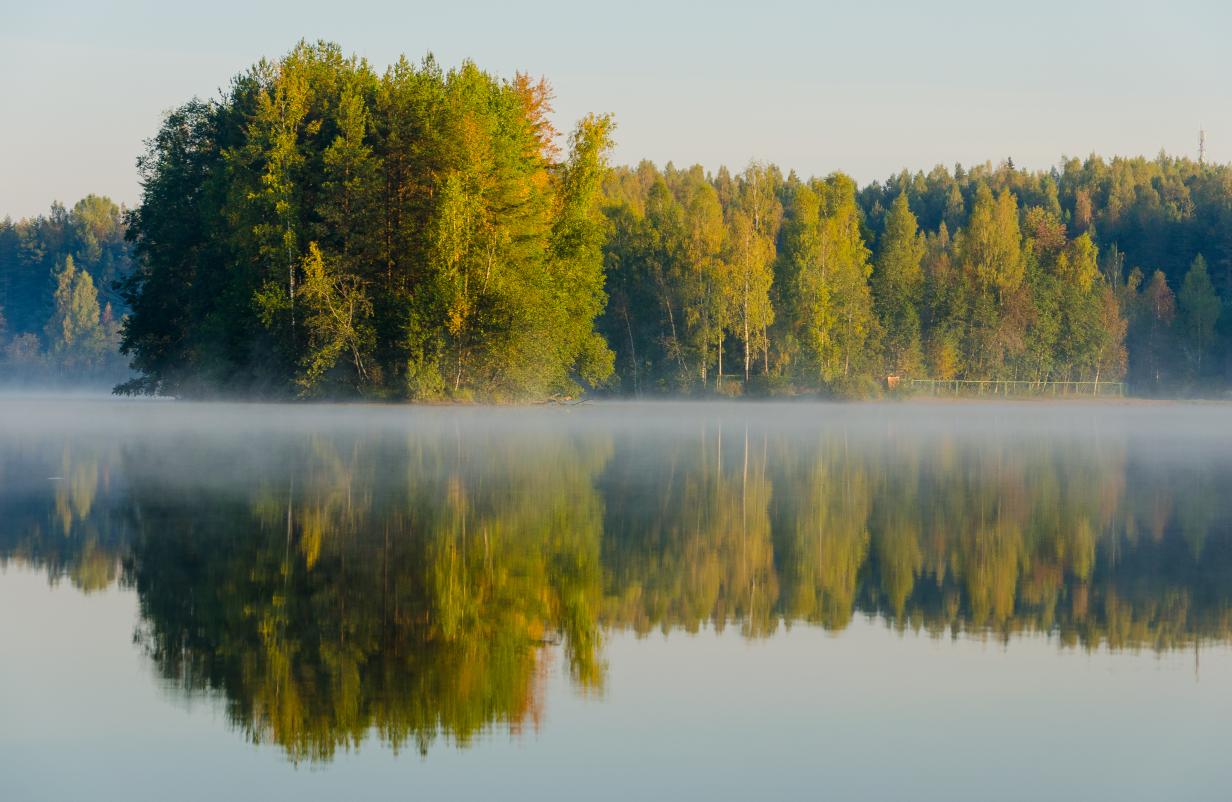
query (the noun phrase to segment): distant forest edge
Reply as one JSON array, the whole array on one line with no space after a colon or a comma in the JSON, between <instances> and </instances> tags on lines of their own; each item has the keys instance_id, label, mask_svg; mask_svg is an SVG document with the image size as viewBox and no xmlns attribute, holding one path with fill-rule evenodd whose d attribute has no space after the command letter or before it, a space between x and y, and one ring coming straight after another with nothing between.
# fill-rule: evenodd
<instances>
[{"instance_id":1,"label":"distant forest edge","mask_svg":"<svg viewBox=\"0 0 1232 802\"><path fill-rule=\"evenodd\" d=\"M1069 160L1045 172L1004 163L899 174L861 188L843 173L807 180L758 162L741 171L609 166L614 124L610 116L586 116L561 145L550 121L550 87L523 75L501 80L468 63L446 72L430 56L417 66L403 59L382 74L332 44L302 44L278 62L262 62L237 77L220 100L193 100L169 114L138 163L144 198L132 211L95 196L41 217L0 223L0 378L128 379L118 391L176 395L519 401L580 393L868 396L883 391L887 377L1028 381L1127 380L1134 394L1226 395L1232 378L1232 167L1172 157Z\"/></svg>"},{"instance_id":2,"label":"distant forest edge","mask_svg":"<svg viewBox=\"0 0 1232 802\"><path fill-rule=\"evenodd\" d=\"M119 353L121 318L127 307L117 284L132 273L132 249L125 236L124 210L105 197L90 195L70 209L54 203L48 215L14 222L7 218L0 222L0 385L65 383L105 386L126 375L126 359Z\"/></svg>"}]
</instances>

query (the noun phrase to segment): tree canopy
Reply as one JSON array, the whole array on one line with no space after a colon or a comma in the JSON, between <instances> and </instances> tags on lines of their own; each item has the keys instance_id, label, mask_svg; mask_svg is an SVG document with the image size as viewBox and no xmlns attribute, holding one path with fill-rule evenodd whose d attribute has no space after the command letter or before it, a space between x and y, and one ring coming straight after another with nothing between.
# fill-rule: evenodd
<instances>
[{"instance_id":1,"label":"tree canopy","mask_svg":"<svg viewBox=\"0 0 1232 802\"><path fill-rule=\"evenodd\" d=\"M1160 155L1159 159L1067 160L1047 171L1028 171L1007 163L899 174L860 189L842 173L820 180L782 174L774 165L753 164L741 174L643 163L613 170L604 187L608 222L607 279L614 296L599 325L616 355L616 386L629 393L870 394L890 376L948 379L1005 379L1026 382L1127 380L1139 394L1202 392L1225 389L1232 371L1228 306L1232 301L1232 168ZM686 210L702 186L714 193L714 252L661 246L678 238L683 224L658 212L667 204ZM743 302L761 299L753 267L766 260L772 265L767 310L745 321ZM718 303L698 304L688 277L705 275ZM705 349L680 321L692 308L706 323ZM753 231L766 246L752 260ZM1191 273L1184 303L1174 294ZM1220 269L1188 269L1197 258Z\"/></svg>"},{"instance_id":2,"label":"tree canopy","mask_svg":"<svg viewBox=\"0 0 1232 802\"><path fill-rule=\"evenodd\" d=\"M512 400L578 392L578 385L601 383L611 371L611 354L592 326L603 307L602 230L597 201L613 127L609 117L589 116L577 124L562 155L549 116L551 95L547 84L521 76L500 80L469 63L445 72L430 56L417 66L403 59L382 74L334 45L302 43L278 62L263 62L237 77L222 100L189 103L170 114L140 163L145 198L129 219L138 265L123 286L132 311L124 326L122 348L141 375L124 389L168 393L253 392L367 396L379 398Z\"/></svg>"}]
</instances>

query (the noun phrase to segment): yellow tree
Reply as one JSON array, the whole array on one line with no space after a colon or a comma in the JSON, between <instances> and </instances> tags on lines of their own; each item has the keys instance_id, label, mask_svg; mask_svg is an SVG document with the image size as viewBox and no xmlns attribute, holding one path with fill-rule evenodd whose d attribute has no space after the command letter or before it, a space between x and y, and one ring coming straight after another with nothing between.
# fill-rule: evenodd
<instances>
[{"instance_id":1,"label":"yellow tree","mask_svg":"<svg viewBox=\"0 0 1232 802\"><path fill-rule=\"evenodd\" d=\"M66 366L76 366L91 362L99 356L106 344L103 329L100 323L100 311L96 289L89 274L76 268L72 257L68 256L57 278L53 313L45 328L53 352L61 358Z\"/></svg>"},{"instance_id":2,"label":"yellow tree","mask_svg":"<svg viewBox=\"0 0 1232 802\"><path fill-rule=\"evenodd\" d=\"M1005 189L994 199L988 186L981 183L968 224L956 237L955 248L966 281L973 288L967 334L966 363L969 370L984 376L1000 372L1007 352L1021 351L1025 324L1022 293L1025 265L1015 197Z\"/></svg>"},{"instance_id":3,"label":"yellow tree","mask_svg":"<svg viewBox=\"0 0 1232 802\"><path fill-rule=\"evenodd\" d=\"M750 377L753 354L765 343L766 331L774 316L769 294L773 278L771 267L773 255L773 243L756 229L754 218L741 209L731 213L727 234L727 261L729 270L728 301L737 335L743 346L743 369L746 386Z\"/></svg>"},{"instance_id":4,"label":"yellow tree","mask_svg":"<svg viewBox=\"0 0 1232 802\"><path fill-rule=\"evenodd\" d=\"M301 370L297 380L303 395L312 395L319 391L323 379L338 366L340 360L345 354L350 368L347 383L358 389L369 382L371 367L371 352L375 344L375 336L370 324L372 304L359 277L337 271L327 265L316 242L311 242L302 266L302 279L296 293L301 302L308 344L301 361Z\"/></svg>"},{"instance_id":5,"label":"yellow tree","mask_svg":"<svg viewBox=\"0 0 1232 802\"><path fill-rule=\"evenodd\" d=\"M817 186L821 200L822 221L817 269L811 280L826 283L831 301L833 320L831 360L823 362L822 375L828 382L840 377L846 381L865 355L876 326L869 280L872 270L869 251L864 242L860 227L860 213L856 202L854 181L846 175L836 173Z\"/></svg>"}]
</instances>

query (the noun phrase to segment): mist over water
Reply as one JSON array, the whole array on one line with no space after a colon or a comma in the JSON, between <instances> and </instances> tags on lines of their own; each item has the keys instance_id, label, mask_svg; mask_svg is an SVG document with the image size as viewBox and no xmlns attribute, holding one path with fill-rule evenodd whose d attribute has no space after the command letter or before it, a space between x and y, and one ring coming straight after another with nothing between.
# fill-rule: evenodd
<instances>
[{"instance_id":1,"label":"mist over water","mask_svg":"<svg viewBox=\"0 0 1232 802\"><path fill-rule=\"evenodd\" d=\"M114 620L116 653L139 657L135 688L161 688L165 697L133 714L159 720L171 700L206 700L226 724L184 712L213 738L206 762L261 744L260 781L275 784L304 763L343 778L361 754L423 753L400 761L440 797L483 792L480 780L458 783L459 772L512 781L504 750L514 743L528 765L576 760L578 745L642 742L670 751L695 741L717 773L743 749L688 725L729 711L775 744L779 787L797 791L813 786L817 766L792 750L826 745L829 777L842 776L888 732L898 731L922 754L939 749L908 709L989 717L984 737L956 735L967 755L1002 761L1011 742L1066 763L1068 747L1022 719L1032 704L1051 710L1050 727L1115 742L1122 715L1166 716L1169 697L1193 724L1188 731L1144 732L1138 748L1185 750L1188 774L1160 770L1116 787L1124 797L1181 784L1199 799L1230 777L1211 755L1219 714L1232 700L1232 406L1167 403L593 403L512 408L210 404L147 400L5 397L0 405L0 589L31 613L71 592L92 610L129 598L133 611ZM39 662L16 635L0 651L10 681L30 680ZM910 771L895 786L847 780L851 799L906 791ZM685 769L667 762L651 770L655 788L675 788ZM974 793L984 781L975 773L929 788ZM1053 795L1083 787L1076 768L1059 774ZM107 664L101 648L82 640L77 661ZM380 772L351 788L377 794L391 778ZM745 775L709 796L753 792ZM1095 751L1093 765L1121 765L1126 755ZM1017 689L1011 694L971 696L988 682ZM1078 686L1090 689L1084 703L1055 707ZM889 665L910 666L910 674L871 680ZM612 780L612 797L646 788ZM839 712L824 686L852 701ZM652 699L665 719L641 719ZM24 582L30 576L50 577L56 589ZM1116 684L1124 705L1102 696ZM755 689L781 685L782 699Z\"/></svg>"}]
</instances>

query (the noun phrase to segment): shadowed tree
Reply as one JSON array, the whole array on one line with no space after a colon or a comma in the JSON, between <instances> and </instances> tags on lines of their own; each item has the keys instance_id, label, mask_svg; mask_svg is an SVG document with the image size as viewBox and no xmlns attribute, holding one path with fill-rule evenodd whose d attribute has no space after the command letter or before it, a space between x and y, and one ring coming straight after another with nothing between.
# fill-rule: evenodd
<instances>
[{"instance_id":1,"label":"shadowed tree","mask_svg":"<svg viewBox=\"0 0 1232 802\"><path fill-rule=\"evenodd\" d=\"M1206 261L1200 254L1195 259L1185 276L1176 299L1177 303L1176 323L1180 345L1185 356L1190 377L1195 380L1202 380L1204 357L1209 362L1209 353L1215 341L1216 325L1221 312L1221 303L1208 274Z\"/></svg>"}]
</instances>

